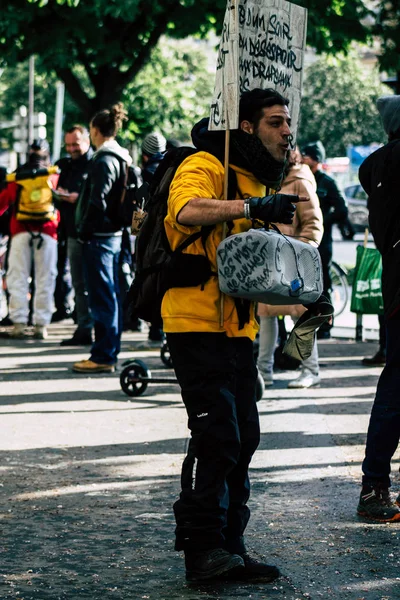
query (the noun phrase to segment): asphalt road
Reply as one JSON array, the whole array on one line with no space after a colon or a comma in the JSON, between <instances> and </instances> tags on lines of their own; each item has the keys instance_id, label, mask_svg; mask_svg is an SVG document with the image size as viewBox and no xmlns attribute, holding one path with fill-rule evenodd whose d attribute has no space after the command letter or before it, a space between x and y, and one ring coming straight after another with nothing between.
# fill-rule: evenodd
<instances>
[{"instance_id":1,"label":"asphalt road","mask_svg":"<svg viewBox=\"0 0 400 600\"><path fill-rule=\"evenodd\" d=\"M49 340L0 340L0 538L0 600L281 600L398 600L400 596L399 524L383 525L365 522L356 515L366 431L380 368L363 369L360 360L376 346L337 339L320 342L321 386L307 390L289 390L286 383L298 373L277 371L273 388L268 388L259 404L262 439L251 465L251 517L246 534L249 549L281 567L282 577L272 585L221 582L195 587L186 585L182 554L174 551L174 522L172 506L179 492L180 470L188 440L187 419L177 384L150 384L143 397L127 397L121 390L118 373L87 376L71 372L72 362L88 356L88 348L59 347L61 339L71 336L73 323L51 325ZM135 346L146 334L123 333L121 360L142 358L157 375L162 367L158 352L137 352ZM393 494L400 490L397 459L393 465Z\"/></svg>"}]
</instances>

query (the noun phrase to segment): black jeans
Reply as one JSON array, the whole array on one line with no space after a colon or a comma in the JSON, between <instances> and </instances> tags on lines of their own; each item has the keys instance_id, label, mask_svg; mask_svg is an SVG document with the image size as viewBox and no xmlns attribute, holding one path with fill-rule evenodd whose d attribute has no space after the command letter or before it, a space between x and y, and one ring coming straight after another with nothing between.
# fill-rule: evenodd
<instances>
[{"instance_id":1,"label":"black jeans","mask_svg":"<svg viewBox=\"0 0 400 600\"><path fill-rule=\"evenodd\" d=\"M322 266L323 282L323 293L329 297L332 289L332 282L330 272L331 265L333 252L333 248L332 241L325 241L323 240L320 245L318 249L320 254Z\"/></svg>"},{"instance_id":2,"label":"black jeans","mask_svg":"<svg viewBox=\"0 0 400 600\"><path fill-rule=\"evenodd\" d=\"M250 494L248 466L259 443L260 435L259 421L255 393L257 372L253 356L253 344L249 338L229 338L223 333L175 333L167 335L168 345L188 416L188 424L191 434L187 455L183 463L181 481L182 489L179 500L173 505L177 524L175 550L198 551L224 547L231 552L241 553L245 551L243 535L251 513L246 505Z\"/></svg>"},{"instance_id":3,"label":"black jeans","mask_svg":"<svg viewBox=\"0 0 400 600\"><path fill-rule=\"evenodd\" d=\"M386 330L387 338L387 348L386 365L380 377L370 419L367 437L366 452L362 467L363 471L363 484L375 486L379 485L386 488L390 486L390 462L399 444L400 432L400 320L389 320Z\"/></svg>"}]
</instances>

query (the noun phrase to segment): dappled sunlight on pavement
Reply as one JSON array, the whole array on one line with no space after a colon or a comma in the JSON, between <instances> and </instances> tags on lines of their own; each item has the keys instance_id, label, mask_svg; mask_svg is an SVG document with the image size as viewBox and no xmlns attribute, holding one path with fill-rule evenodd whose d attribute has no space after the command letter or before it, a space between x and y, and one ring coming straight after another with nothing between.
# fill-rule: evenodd
<instances>
[{"instance_id":1,"label":"dappled sunlight on pavement","mask_svg":"<svg viewBox=\"0 0 400 600\"><path fill-rule=\"evenodd\" d=\"M1 563L0 598L32 600L130 599L183 600L250 598L254 600L317 598L360 600L396 600L400 597L399 524L379 525L364 522L356 516L360 476L369 416L381 368L361 368L361 359L375 350L376 344L358 344L344 340L319 344L321 359L321 386L305 390L287 389L287 384L298 372L276 372L274 387L267 388L259 406L262 439L251 465L252 494L249 505L253 514L246 533L249 548L279 565L284 576L272 585L217 583L194 587L185 583L182 555L174 552L174 522L172 506L178 495L181 464L188 441L187 418L176 383L150 385L142 396L128 397L122 392L117 374L84 376L71 372L73 362L86 356L82 349L59 348L59 340L70 333L59 325L50 327L50 338L44 342L6 341L0 353L0 417L1 486L0 529L4 542L0 552ZM155 374L165 371L158 351L131 352L133 343L143 339L143 334L124 334L122 359L141 357ZM394 491L399 490L398 462L394 462Z\"/></svg>"}]
</instances>

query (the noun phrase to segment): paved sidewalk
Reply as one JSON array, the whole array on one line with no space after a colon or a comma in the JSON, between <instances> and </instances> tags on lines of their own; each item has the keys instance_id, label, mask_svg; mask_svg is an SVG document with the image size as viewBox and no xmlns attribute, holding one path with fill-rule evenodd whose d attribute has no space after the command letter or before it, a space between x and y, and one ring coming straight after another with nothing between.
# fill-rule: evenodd
<instances>
[{"instance_id":1,"label":"paved sidewalk","mask_svg":"<svg viewBox=\"0 0 400 600\"><path fill-rule=\"evenodd\" d=\"M252 516L247 532L248 545L254 552L264 555L280 567L284 576L274 585L240 585L217 583L194 587L185 584L183 556L173 550L174 521L171 507L178 494L180 468L187 441L186 416L176 384L150 385L143 396L131 399L121 391L118 374L86 376L71 372L72 362L89 356L85 349L60 347L58 342L72 332L69 322L50 326L50 338L44 342L0 340L0 473L0 600L131 600L275 599L399 600L400 594L399 524L380 525L361 521L355 513L368 419L380 368L361 368L360 359L375 352L377 344L334 339L320 343L322 386L305 391L287 390L287 381L296 373L277 373L274 387L268 389L259 404L263 437L252 464ZM124 334L121 359L140 357L156 372L164 368L157 352L132 352L135 342L145 338L145 334ZM397 462L394 475L395 491L400 487Z\"/></svg>"}]
</instances>

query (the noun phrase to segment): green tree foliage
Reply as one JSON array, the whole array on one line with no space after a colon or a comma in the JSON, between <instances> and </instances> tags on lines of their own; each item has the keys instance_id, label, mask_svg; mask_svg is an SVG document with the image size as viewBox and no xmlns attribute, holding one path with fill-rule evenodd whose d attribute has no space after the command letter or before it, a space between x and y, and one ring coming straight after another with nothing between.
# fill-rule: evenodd
<instances>
[{"instance_id":1,"label":"green tree foliage","mask_svg":"<svg viewBox=\"0 0 400 600\"><path fill-rule=\"evenodd\" d=\"M304 83L304 91L302 100L298 141L301 144L319 139L323 142L329 156L345 156L347 145L360 145L387 141L376 107L376 101L379 96L391 94L391 90L380 82L377 68L367 73L362 67L356 53L352 52L348 56L342 55L335 57L324 55L308 68Z\"/></svg>"},{"instance_id":2,"label":"green tree foliage","mask_svg":"<svg viewBox=\"0 0 400 600\"><path fill-rule=\"evenodd\" d=\"M59 78L64 81L69 94L88 119L95 111L120 99L129 83L135 79L149 59L162 34L167 33L178 38L194 34L204 35L217 22L222 21L225 9L225 0L153 0L149 2L142 0L85 0L78 3L70 2L59 3L55 0L32 2L25 0L13 0L13 3L2 3L0 9L0 59L2 63L11 65L26 59L32 54L39 55L43 65L49 72L54 70ZM79 69L84 69L84 76Z\"/></svg>"},{"instance_id":3,"label":"green tree foliage","mask_svg":"<svg viewBox=\"0 0 400 600\"><path fill-rule=\"evenodd\" d=\"M151 52L163 34L179 38L195 34L203 36L215 25L218 30L222 25L226 4L226 0L111 0L13 0L12 3L2 2L0 8L0 63L12 65L25 60L32 54L38 55L48 72L55 71L58 77L64 81L69 93L87 119L98 109L120 100L129 83L134 81L151 56ZM364 40L366 33L359 20L366 14L363 0L294 0L298 4L309 9L308 42L320 51L337 51L347 46L351 39Z\"/></svg>"},{"instance_id":4,"label":"green tree foliage","mask_svg":"<svg viewBox=\"0 0 400 600\"><path fill-rule=\"evenodd\" d=\"M151 59L138 76L127 88L122 98L129 114L129 128L128 137L132 140L154 130L161 130L167 138L174 138L184 142L190 141L190 132L194 122L208 115L214 84L214 77L207 64L209 57L206 46L199 40L190 39L173 41L163 37L161 42L153 51Z\"/></svg>"},{"instance_id":5,"label":"green tree foliage","mask_svg":"<svg viewBox=\"0 0 400 600\"><path fill-rule=\"evenodd\" d=\"M214 59L212 49L202 41L193 39L175 40L163 37L157 47L153 50L150 61L123 93L122 100L128 112L128 125L124 127L121 136L125 143L140 141L149 132L153 130L162 131L167 138L174 138L186 143L190 142L190 132L194 122L207 115L213 91L214 77L210 69L210 64ZM15 66L5 68L0 79L0 120L9 121L20 105L28 103L28 61ZM48 119L48 138L52 141L56 95L56 73L45 74L38 59L35 71L35 112L45 111ZM77 122L88 125L88 121L66 92L64 111L64 122L66 128ZM0 146L7 148L12 147L12 130L0 130Z\"/></svg>"},{"instance_id":6,"label":"green tree foliage","mask_svg":"<svg viewBox=\"0 0 400 600\"><path fill-rule=\"evenodd\" d=\"M29 68L27 60L13 67L6 67L2 72L0 78L0 121L10 121L21 105L28 106L28 79ZM49 140L53 139L56 96L56 86L57 78L54 72L48 73L41 68L40 61L36 60L34 87L34 112L45 112L47 116L47 136ZM81 120L82 115L76 105L66 93L64 108L65 121L68 125ZM7 148L12 147L12 130L2 129L0 133L0 147Z\"/></svg>"},{"instance_id":7,"label":"green tree foliage","mask_svg":"<svg viewBox=\"0 0 400 600\"><path fill-rule=\"evenodd\" d=\"M308 12L307 44L319 52L336 53L343 50L347 50L352 41L357 41L362 42L367 40L369 31L364 23L363 19L369 14L365 0L330 0L326 1L318 0L290 0L295 4L307 8Z\"/></svg>"},{"instance_id":8,"label":"green tree foliage","mask_svg":"<svg viewBox=\"0 0 400 600\"><path fill-rule=\"evenodd\" d=\"M374 17L374 23L372 27L372 32L380 41L380 51L379 60L381 70L385 70L391 73L397 74L397 79L396 94L400 94L400 29L399 25L400 21L400 0L395 0L391 1L387 0L385 2L375 0L373 13Z\"/></svg>"}]
</instances>

